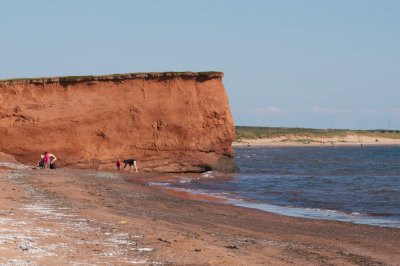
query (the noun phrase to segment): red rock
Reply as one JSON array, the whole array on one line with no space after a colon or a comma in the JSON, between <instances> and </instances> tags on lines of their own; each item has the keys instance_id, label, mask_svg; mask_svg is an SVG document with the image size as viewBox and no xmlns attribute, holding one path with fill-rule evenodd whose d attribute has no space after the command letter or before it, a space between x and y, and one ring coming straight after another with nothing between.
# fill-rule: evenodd
<instances>
[{"instance_id":1,"label":"red rock","mask_svg":"<svg viewBox=\"0 0 400 266\"><path fill-rule=\"evenodd\" d=\"M0 81L0 152L13 156L21 163L34 164L40 160L40 155L46 150L58 156L58 166L66 166L101 169L113 167L117 159L136 158L139 169L145 171L170 172L199 172L211 169L229 171L234 169L232 143L235 137L233 121L226 93L222 81L223 74L218 72L195 73L191 72L142 73L102 76L68 77L6 80Z\"/></svg>"}]
</instances>

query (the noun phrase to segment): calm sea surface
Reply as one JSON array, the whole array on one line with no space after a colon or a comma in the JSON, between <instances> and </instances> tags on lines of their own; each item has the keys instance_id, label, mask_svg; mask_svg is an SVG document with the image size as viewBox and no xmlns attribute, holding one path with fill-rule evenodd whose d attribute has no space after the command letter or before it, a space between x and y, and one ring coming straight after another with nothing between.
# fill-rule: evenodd
<instances>
[{"instance_id":1,"label":"calm sea surface","mask_svg":"<svg viewBox=\"0 0 400 266\"><path fill-rule=\"evenodd\" d=\"M225 175L213 172L206 173L197 178L185 178L181 176L180 181L167 185L176 189L186 190L196 193L209 194L227 199L233 204L293 216L336 220L400 228L400 146L361 146L359 147L328 147L240 148L236 148L236 161L241 172L230 175Z\"/></svg>"}]
</instances>

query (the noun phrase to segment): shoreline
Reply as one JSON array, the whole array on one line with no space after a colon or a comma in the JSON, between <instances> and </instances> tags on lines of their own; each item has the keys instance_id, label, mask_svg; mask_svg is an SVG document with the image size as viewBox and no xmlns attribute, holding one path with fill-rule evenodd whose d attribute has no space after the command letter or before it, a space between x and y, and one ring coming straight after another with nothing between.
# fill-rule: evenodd
<instances>
[{"instance_id":1,"label":"shoreline","mask_svg":"<svg viewBox=\"0 0 400 266\"><path fill-rule=\"evenodd\" d=\"M400 139L384 138L379 138L363 136L363 137L349 135L344 137L334 137L330 138L324 137L298 136L295 136L287 135L289 136L273 137L269 138L249 139L241 139L240 141L236 141L232 143L232 147L249 147L253 146L258 147L305 147L309 146L316 147L349 146L395 146L400 145Z\"/></svg>"},{"instance_id":2,"label":"shoreline","mask_svg":"<svg viewBox=\"0 0 400 266\"><path fill-rule=\"evenodd\" d=\"M320 220L346 222L347 223L382 227L395 228L400 229L400 221L388 218L372 216L363 214L346 212L338 210L300 207L273 205L273 204L257 202L253 200L243 198L237 199L213 195L206 192L202 192L191 189L179 188L171 186L158 184L152 185L150 183L149 187L167 195L179 198L215 204L227 205L262 211L268 213L290 217L295 217L299 218Z\"/></svg>"},{"instance_id":3,"label":"shoreline","mask_svg":"<svg viewBox=\"0 0 400 266\"><path fill-rule=\"evenodd\" d=\"M136 174L70 169L60 169L49 171L3 167L0 171L0 185L3 191L0 201L0 230L4 232L0 238L0 264L19 263L47 265L71 263L113 264L126 265L132 264L147 265L155 264L166 265L242 265L335 264L383 264L394 265L399 261L400 229L388 228L335 221L309 219L290 217L247 208L200 201L164 194L150 187L125 181L135 179L164 178L168 175Z\"/></svg>"}]
</instances>

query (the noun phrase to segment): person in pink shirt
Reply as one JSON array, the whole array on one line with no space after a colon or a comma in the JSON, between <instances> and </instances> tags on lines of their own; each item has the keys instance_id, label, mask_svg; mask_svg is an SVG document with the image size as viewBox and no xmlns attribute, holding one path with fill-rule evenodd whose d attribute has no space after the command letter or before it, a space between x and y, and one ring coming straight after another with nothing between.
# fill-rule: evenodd
<instances>
[{"instance_id":1,"label":"person in pink shirt","mask_svg":"<svg viewBox=\"0 0 400 266\"><path fill-rule=\"evenodd\" d=\"M55 155L50 153L49 154L46 150L42 156L41 154L42 159L38 166L45 168L49 167L50 169L51 164L55 164L54 163L57 159Z\"/></svg>"}]
</instances>

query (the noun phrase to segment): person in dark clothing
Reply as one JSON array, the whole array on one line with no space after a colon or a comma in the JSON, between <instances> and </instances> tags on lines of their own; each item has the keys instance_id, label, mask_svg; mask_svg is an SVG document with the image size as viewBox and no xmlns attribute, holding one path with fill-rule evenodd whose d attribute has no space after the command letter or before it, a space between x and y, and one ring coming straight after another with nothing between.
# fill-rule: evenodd
<instances>
[{"instance_id":1,"label":"person in dark clothing","mask_svg":"<svg viewBox=\"0 0 400 266\"><path fill-rule=\"evenodd\" d=\"M43 168L56 169L54 162L57 160L56 156L46 151L42 156L41 154L41 161L35 166L38 167Z\"/></svg>"},{"instance_id":2,"label":"person in dark clothing","mask_svg":"<svg viewBox=\"0 0 400 266\"><path fill-rule=\"evenodd\" d=\"M123 161L125 164L123 168L124 170L128 164L131 168L131 172L133 172L134 167L137 173L138 172L136 160L134 159L127 159Z\"/></svg>"}]
</instances>

